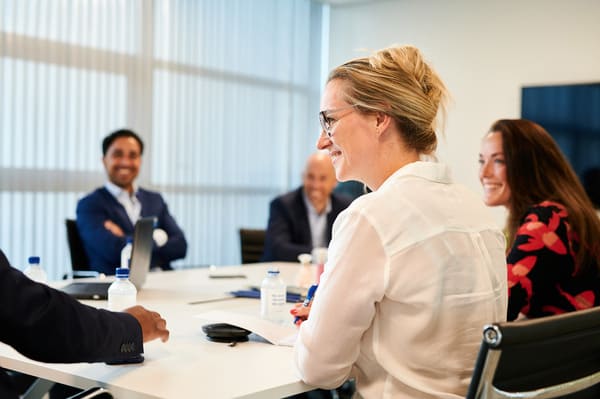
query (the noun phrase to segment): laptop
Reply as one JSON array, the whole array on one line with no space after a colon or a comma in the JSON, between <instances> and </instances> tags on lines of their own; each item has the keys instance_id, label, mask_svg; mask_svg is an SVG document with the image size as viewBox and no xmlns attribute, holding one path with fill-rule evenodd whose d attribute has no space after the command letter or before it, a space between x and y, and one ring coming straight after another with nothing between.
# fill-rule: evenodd
<instances>
[{"instance_id":1,"label":"laptop","mask_svg":"<svg viewBox=\"0 0 600 399\"><path fill-rule=\"evenodd\" d=\"M153 244L153 231L156 217L145 217L138 220L135 226L133 240L132 253L130 263L130 272L129 279L136 287L138 291L141 290L146 280L150 266ZM106 300L108 297L108 289L113 280L107 282L103 281L83 282L73 282L59 289L78 299L91 300Z\"/></svg>"}]
</instances>

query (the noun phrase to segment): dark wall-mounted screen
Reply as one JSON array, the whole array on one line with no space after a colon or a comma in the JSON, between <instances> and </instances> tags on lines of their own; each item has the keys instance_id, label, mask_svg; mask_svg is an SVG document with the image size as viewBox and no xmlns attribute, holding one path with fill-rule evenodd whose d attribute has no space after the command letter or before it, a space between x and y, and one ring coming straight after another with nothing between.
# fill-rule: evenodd
<instances>
[{"instance_id":1,"label":"dark wall-mounted screen","mask_svg":"<svg viewBox=\"0 0 600 399\"><path fill-rule=\"evenodd\" d=\"M600 168L600 83L527 87L522 88L522 118L531 120L543 126L555 139L577 173L581 178L586 171L592 168Z\"/></svg>"}]
</instances>

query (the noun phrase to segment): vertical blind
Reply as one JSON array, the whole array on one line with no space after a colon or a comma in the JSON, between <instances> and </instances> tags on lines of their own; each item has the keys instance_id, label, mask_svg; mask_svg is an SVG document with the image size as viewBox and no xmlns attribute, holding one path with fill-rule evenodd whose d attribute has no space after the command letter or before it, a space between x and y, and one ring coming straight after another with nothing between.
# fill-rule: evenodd
<instances>
[{"instance_id":1,"label":"vertical blind","mask_svg":"<svg viewBox=\"0 0 600 399\"><path fill-rule=\"evenodd\" d=\"M146 144L139 181L140 186L161 192L189 241L188 255L175 266L210 264L226 265L240 263L238 228L243 227L265 228L268 215L268 203L272 197L299 184L304 160L314 148L318 127L317 115L320 85L322 6L309 0L0 0L0 221L0 247L16 267L23 269L28 255L38 255L54 280L70 269L64 218L74 218L77 199L105 182L100 146L102 138L115 129L126 127L138 132Z\"/></svg>"}]
</instances>

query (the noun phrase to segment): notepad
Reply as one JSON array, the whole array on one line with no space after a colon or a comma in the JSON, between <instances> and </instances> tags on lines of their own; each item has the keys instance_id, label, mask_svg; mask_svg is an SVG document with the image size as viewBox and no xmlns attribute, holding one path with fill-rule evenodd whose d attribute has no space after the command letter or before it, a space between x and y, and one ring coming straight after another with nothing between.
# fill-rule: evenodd
<instances>
[{"instance_id":1,"label":"notepad","mask_svg":"<svg viewBox=\"0 0 600 399\"><path fill-rule=\"evenodd\" d=\"M260 298L260 289L254 289L230 291L230 294L236 297L253 298ZM293 303L302 302L303 296L297 293L287 292L286 295L286 302Z\"/></svg>"}]
</instances>

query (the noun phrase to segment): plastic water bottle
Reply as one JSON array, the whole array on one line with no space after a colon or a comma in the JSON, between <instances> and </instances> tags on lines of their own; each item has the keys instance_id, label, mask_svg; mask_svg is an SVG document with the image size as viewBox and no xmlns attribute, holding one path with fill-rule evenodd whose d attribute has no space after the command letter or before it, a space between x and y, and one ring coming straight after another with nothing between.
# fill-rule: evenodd
<instances>
[{"instance_id":1,"label":"plastic water bottle","mask_svg":"<svg viewBox=\"0 0 600 399\"><path fill-rule=\"evenodd\" d=\"M328 253L328 247L318 247L313 249L312 254L312 259L316 265L315 280L317 284L320 282L320 277L324 270L324 265L327 261Z\"/></svg>"},{"instance_id":2,"label":"plastic water bottle","mask_svg":"<svg viewBox=\"0 0 600 399\"><path fill-rule=\"evenodd\" d=\"M126 241L126 243L121 252L121 263L120 261L121 268L129 268L132 251L132 243L133 241L131 236L127 236Z\"/></svg>"},{"instance_id":3,"label":"plastic water bottle","mask_svg":"<svg viewBox=\"0 0 600 399\"><path fill-rule=\"evenodd\" d=\"M269 269L261 285L261 318L280 323L285 323L287 315L286 310L286 285L279 274L279 270L275 269Z\"/></svg>"},{"instance_id":4,"label":"plastic water bottle","mask_svg":"<svg viewBox=\"0 0 600 399\"><path fill-rule=\"evenodd\" d=\"M314 282L314 274L315 276L314 268L311 263L312 258L311 254L303 253L298 255L298 260L301 264L299 274L297 272L296 285L302 288L308 289Z\"/></svg>"},{"instance_id":5,"label":"plastic water bottle","mask_svg":"<svg viewBox=\"0 0 600 399\"><path fill-rule=\"evenodd\" d=\"M129 281L129 268L116 268L116 279L110 286L108 290L108 308L112 311L121 311L125 309L136 305L137 288Z\"/></svg>"},{"instance_id":6,"label":"plastic water bottle","mask_svg":"<svg viewBox=\"0 0 600 399\"><path fill-rule=\"evenodd\" d=\"M40 256L30 256L28 259L28 267L24 270L24 274L32 280L42 283L47 283L47 277L46 273L40 265Z\"/></svg>"}]
</instances>

